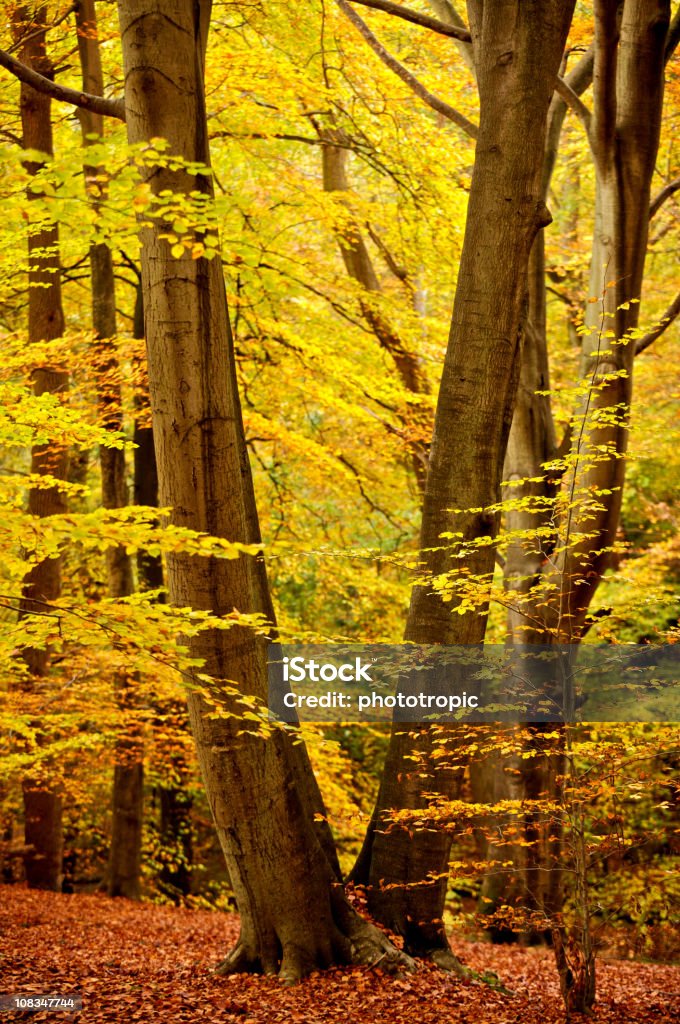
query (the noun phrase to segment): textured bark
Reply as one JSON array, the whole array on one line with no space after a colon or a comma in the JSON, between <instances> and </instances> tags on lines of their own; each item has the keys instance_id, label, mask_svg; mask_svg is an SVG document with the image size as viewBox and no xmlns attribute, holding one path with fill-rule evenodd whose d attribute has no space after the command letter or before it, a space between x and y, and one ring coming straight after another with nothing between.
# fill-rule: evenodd
<instances>
[{"instance_id":1,"label":"textured bark","mask_svg":"<svg viewBox=\"0 0 680 1024\"><path fill-rule=\"evenodd\" d=\"M190 770L181 749L174 749L165 755L165 762L169 762L173 782L163 782L154 790L159 800L159 837L161 849L165 852L170 851L172 860L161 867L158 876L159 887L168 896L178 902L191 891L193 849L191 812L193 800L189 791ZM150 416L148 390L135 396L134 455L134 504L153 508L158 506L158 476L152 430L146 419ZM158 590L164 586L163 557L140 550L137 555L137 568L140 590ZM172 732L189 732L186 704L175 701L170 701L154 705L160 722L165 722L169 715L172 721ZM134 338L144 339L143 295L140 282L136 298L133 329ZM157 600L164 601L166 596L162 593Z\"/></svg>"},{"instance_id":2,"label":"textured bark","mask_svg":"<svg viewBox=\"0 0 680 1024\"><path fill-rule=\"evenodd\" d=\"M603 1L596 6L594 101L591 140L596 170L596 208L589 295L602 297L601 302L588 304L584 321L590 331L583 344L582 378L599 387L589 393L575 416L571 454L577 465L564 485L567 492L578 499L578 511L569 511L559 525L560 542L565 549L545 579L556 592L546 624L564 642L576 642L584 633L588 609L608 564L619 521L624 480L635 343L625 339L638 322L647 241L651 183L659 141L664 82L664 61L670 14L667 0L627 0L621 14L616 3ZM592 458L598 446L606 446L608 457ZM604 423L600 412L614 408L618 411ZM599 502L598 492L608 491L607 502ZM614 331L614 340L602 336L608 330ZM611 379L607 375L622 371L624 375Z\"/></svg>"},{"instance_id":3,"label":"textured bark","mask_svg":"<svg viewBox=\"0 0 680 1024\"><path fill-rule=\"evenodd\" d=\"M141 853L143 813L143 749L139 727L133 719L135 681L117 673L114 682L117 703L126 722L116 741L112 802L112 830L108 870L108 890L110 895L138 898L140 893ZM113 432L120 432L123 427L120 383L114 338L117 333L113 257L108 245L100 243L91 245L89 254L91 279L94 370L97 376L98 399L105 426ZM94 0L80 0L76 10L76 23L83 92L103 97L104 89ZM101 445L102 507L109 509L123 508L129 503L124 450ZM129 597L134 591L132 560L123 545L106 548L106 557L109 595L114 599ZM106 199L106 168L86 164L84 168L89 203L97 210ZM87 146L104 135L103 116L86 108L79 111L83 142Z\"/></svg>"},{"instance_id":4,"label":"textured bark","mask_svg":"<svg viewBox=\"0 0 680 1024\"><path fill-rule=\"evenodd\" d=\"M464 240L449 341L437 407L421 527L421 562L425 581L414 586L405 639L422 644L476 644L483 640L487 610L455 615L456 601L448 602L431 586L431 579L462 568L482 580L493 574L493 545L464 549L441 540L442 532L460 533L463 543L496 536L497 516L484 512L456 511L487 508L499 501L502 470L519 374L529 253L536 234L550 220L540 190L547 113L574 4L565 3L522 4L511 2L488 5L468 3L476 75L480 94L480 122ZM395 727L374 817L359 864L358 880L369 883L369 907L385 924L408 937L407 949L430 952L433 948L446 957L448 949L441 920L450 843L434 833L385 833L374 829L391 807L421 807L426 799L413 777L412 754L432 746L431 732L419 729L415 741L402 727ZM453 796L456 773L437 773L425 788L447 797ZM382 880L393 888L380 888Z\"/></svg>"},{"instance_id":5,"label":"textured bark","mask_svg":"<svg viewBox=\"0 0 680 1024\"><path fill-rule=\"evenodd\" d=\"M241 940L223 969L263 970L291 981L318 967L340 960L372 961L385 954L384 964L402 958L374 928L359 918L348 904L312 814L316 787L287 730L255 735L242 728L243 698L260 706L267 700L266 643L248 628L235 626L230 631L208 631L191 643L192 655L202 658L213 685L189 688L189 713L206 790L241 915ZM172 507L172 522L236 541L251 542L259 531L240 408L221 260L173 258L158 228L142 230L142 273L153 428L162 505ZM211 4L202 2L119 0L124 60L129 139L135 143L159 136L168 139L170 151L189 160L209 161L202 70ZM245 557L229 561L176 555L168 559L167 574L171 602L227 616L235 608L247 613L270 606L263 559ZM154 167L148 179L153 190L211 190L205 175Z\"/></svg>"},{"instance_id":6,"label":"textured bark","mask_svg":"<svg viewBox=\"0 0 680 1024\"><path fill-rule=\"evenodd\" d=\"M582 376L596 389L589 391L573 419L571 455L574 463L564 485L571 506L558 524L559 550L544 577L554 594L546 612L546 625L557 641L578 643L588 629L587 613L608 564L619 524L626 465L626 455L636 344L629 334L638 325L647 244L651 185L659 143L670 13L669 0L626 0L622 8L613 0L597 0L595 14L593 115L590 136L596 172L595 226L590 275L590 296L602 295L600 304L589 303L584 317L588 333L582 349ZM592 1007L595 996L595 961L590 936L585 857L578 858L582 836L574 836L576 855L575 871L581 920L579 941L568 943L560 933L554 946L567 1011L586 1012Z\"/></svg>"},{"instance_id":7,"label":"textured bark","mask_svg":"<svg viewBox=\"0 0 680 1024\"><path fill-rule=\"evenodd\" d=\"M191 771L180 745L173 741L172 748L165 753L164 760L172 777L172 782L161 781L156 790L160 803L159 826L159 841L163 853L171 857L163 863L158 877L160 889L177 903L191 892L193 850L191 813L193 801L190 789ZM169 702L160 709L164 723L170 721L172 730L176 735L179 729L188 734L188 724L185 704L178 702Z\"/></svg>"},{"instance_id":8,"label":"textured bark","mask_svg":"<svg viewBox=\"0 0 680 1024\"><path fill-rule=\"evenodd\" d=\"M41 776L24 779L25 842L29 850L25 859L26 878L30 887L58 890L61 884L62 828L62 799L59 786L50 784L45 769ZM61 296L58 228L49 226L29 233L28 316L28 343L55 340L63 334L64 323ZM13 12L13 27L21 59L27 66L47 76L51 75L52 69L46 54L45 8L16 7ZM23 146L50 156L53 152L50 98L22 82L20 96ZM45 604L58 599L61 589L61 558L51 558L34 567L25 578L21 614L39 614L45 610ZM58 479L66 479L68 468L68 451L62 447L48 445L33 447L31 471L36 474L49 474ZM66 513L65 497L57 487L29 490L28 510L30 514L41 517ZM69 379L67 371L59 365L42 365L33 371L34 394L54 393L66 397ZM24 654L31 676L35 679L49 674L50 650L27 649ZM27 171L36 173L40 165L26 162Z\"/></svg>"},{"instance_id":9,"label":"textured bark","mask_svg":"<svg viewBox=\"0 0 680 1024\"><path fill-rule=\"evenodd\" d=\"M531 507L512 508L505 512L505 531L517 535L506 551L503 575L508 602L507 641L517 644L549 644L540 592L536 590L555 542L537 535L543 529L550 538L554 511L552 503L559 485L556 475L543 469L558 454L550 398L545 392L550 388L546 307L545 242L543 233L538 234L531 249L528 272L528 309L519 385L504 466L505 499L531 499ZM502 906L520 904L548 920L561 905L561 888L558 825L535 809L525 816L523 837L531 846L503 846L501 859L513 860L513 869L502 875L487 874L482 887L480 910L490 916ZM562 741L542 741L543 728L530 726L526 756L499 765L500 757L491 755L490 762L470 765L471 783L479 803L504 799L556 797L563 764ZM549 109L541 187L542 199L547 202L566 110L565 100L554 94ZM564 79L575 95L580 96L592 81L593 57L591 49ZM543 941L551 935L548 927L529 926L520 936L524 943ZM511 937L505 928L491 925L489 932L493 941L508 941ZM493 845L481 840L482 852L492 860L497 855Z\"/></svg>"}]
</instances>

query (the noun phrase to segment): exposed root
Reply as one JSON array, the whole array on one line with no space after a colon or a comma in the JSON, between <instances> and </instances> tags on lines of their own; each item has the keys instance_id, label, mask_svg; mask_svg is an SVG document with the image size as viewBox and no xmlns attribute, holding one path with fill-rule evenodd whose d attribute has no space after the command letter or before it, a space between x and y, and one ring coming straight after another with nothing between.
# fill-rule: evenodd
<instances>
[{"instance_id":1,"label":"exposed root","mask_svg":"<svg viewBox=\"0 0 680 1024\"><path fill-rule=\"evenodd\" d=\"M343 933L350 941L349 963L370 968L378 967L391 974L415 971L417 966L412 957L397 948L390 940L386 934L373 924L360 916L347 901L343 893L334 908L337 922Z\"/></svg>"},{"instance_id":2,"label":"exposed root","mask_svg":"<svg viewBox=\"0 0 680 1024\"><path fill-rule=\"evenodd\" d=\"M376 968L396 975L416 970L416 964L412 957L398 949L381 930L358 915L345 898L343 892L333 899L334 924L329 934L316 935L316 941L308 933L309 946L303 941L278 940L276 953L254 952L248 942L240 941L226 958L215 969L215 973L222 976L237 973L255 973L275 975L286 985L294 985L313 972L339 964L362 966L368 970Z\"/></svg>"},{"instance_id":3,"label":"exposed root","mask_svg":"<svg viewBox=\"0 0 680 1024\"><path fill-rule=\"evenodd\" d=\"M463 965L453 953L450 948L436 947L419 954L422 958L434 964L442 970L464 978L470 977L470 973Z\"/></svg>"},{"instance_id":4,"label":"exposed root","mask_svg":"<svg viewBox=\"0 0 680 1024\"><path fill-rule=\"evenodd\" d=\"M440 969L464 979L486 985L503 994L511 996L516 995L513 991L505 987L501 979L492 971L477 972L465 967L448 947L438 946L425 950L420 950L413 954L418 958L431 963Z\"/></svg>"},{"instance_id":5,"label":"exposed root","mask_svg":"<svg viewBox=\"0 0 680 1024\"><path fill-rule=\"evenodd\" d=\"M363 928L361 933L352 937L351 963L355 965L364 966L370 969L377 968L391 974L401 974L405 972L411 972L417 970L417 965L414 959L393 945L391 941L376 927L366 922L362 922Z\"/></svg>"},{"instance_id":6,"label":"exposed root","mask_svg":"<svg viewBox=\"0 0 680 1024\"><path fill-rule=\"evenodd\" d=\"M249 955L244 946L239 943L234 948L223 961L220 962L214 969L214 973L221 976L225 976L237 973L262 973L262 966L260 960Z\"/></svg>"}]
</instances>

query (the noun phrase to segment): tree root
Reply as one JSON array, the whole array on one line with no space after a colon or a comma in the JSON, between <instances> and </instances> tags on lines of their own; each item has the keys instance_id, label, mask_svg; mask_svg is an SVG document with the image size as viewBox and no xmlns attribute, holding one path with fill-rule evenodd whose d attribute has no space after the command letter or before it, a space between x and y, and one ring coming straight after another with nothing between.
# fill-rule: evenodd
<instances>
[{"instance_id":1,"label":"tree root","mask_svg":"<svg viewBox=\"0 0 680 1024\"><path fill-rule=\"evenodd\" d=\"M470 973L452 952L450 948L444 948L439 946L418 954L423 959L432 963L445 972L451 973L463 978L469 977Z\"/></svg>"},{"instance_id":2,"label":"tree root","mask_svg":"<svg viewBox=\"0 0 680 1024\"><path fill-rule=\"evenodd\" d=\"M277 944L276 952L257 952L250 948L250 944L242 939L224 960L215 967L215 973L222 976L238 973L256 973L276 976L285 984L295 984L313 972L339 964L363 967L367 969L379 968L388 973L399 975L417 969L414 959L397 948L379 928L359 916L343 896L333 899L334 927L329 935L320 936L308 946L298 942L284 940Z\"/></svg>"}]
</instances>

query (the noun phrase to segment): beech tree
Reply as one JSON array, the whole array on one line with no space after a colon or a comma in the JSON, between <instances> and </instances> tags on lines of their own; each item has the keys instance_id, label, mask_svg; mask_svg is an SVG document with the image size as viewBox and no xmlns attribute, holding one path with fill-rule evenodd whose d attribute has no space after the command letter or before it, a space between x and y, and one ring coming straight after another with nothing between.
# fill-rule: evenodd
<instances>
[{"instance_id":1,"label":"beech tree","mask_svg":"<svg viewBox=\"0 0 680 1024\"><path fill-rule=\"evenodd\" d=\"M418 644L478 644L484 639L486 614L475 609L458 615L447 596L433 589L431 581L461 568L478 579L492 576L494 564L493 544L477 545L478 538L495 538L499 516L486 510L499 503L504 459L518 382L526 314L525 297L529 256L536 234L551 220L540 187L547 117L574 5L501 3L492 9L472 1L468 5L472 54L479 91L480 116L465 232L449 340L440 387L424 497L420 544L423 581L413 588L405 639ZM374 814L352 877L369 886L369 908L380 920L405 938L406 949L455 968L441 917L447 882L450 841L443 833L408 834L405 830L386 834L380 825L390 808L426 806L423 786L411 770L414 756L432 754L431 728L414 730L395 724ZM428 781L428 789L450 798L456 790L456 772L437 770ZM454 546L442 542L442 535L460 538Z\"/></svg>"},{"instance_id":2,"label":"beech tree","mask_svg":"<svg viewBox=\"0 0 680 1024\"><path fill-rule=\"evenodd\" d=\"M241 915L241 938L223 970L260 969L291 981L318 967L338 961L371 962L384 954L386 962L407 962L374 927L358 917L345 898L330 835L322 820L323 806L304 748L286 731L275 729L267 739L243 730L239 714L243 698L265 705L267 682L267 642L262 633L246 625L205 632L190 645L212 682L207 697L198 677L188 692L189 713L207 793ZM142 276L150 390L161 505L171 507L173 523L252 546L261 542L243 428L221 261L174 253L161 226L142 230ZM211 193L208 167L209 163L203 73L211 4L120 0L119 11L125 71L128 136L133 144L164 138L182 166L155 166L146 179L154 192ZM177 555L167 559L168 588L172 603L228 616L235 607L245 615L264 616L272 629L273 615L263 560L255 554L230 561Z\"/></svg>"},{"instance_id":3,"label":"beech tree","mask_svg":"<svg viewBox=\"0 0 680 1024\"><path fill-rule=\"evenodd\" d=\"M44 771L42 777L27 777L24 782L25 841L28 849L25 859L26 878L30 887L58 890L61 886L63 838L62 831L62 797L59 784L44 777ZM28 342L48 342L60 337L64 328L60 273L59 234L57 225L39 225L29 236L28 311ZM58 482L65 479L68 469L68 451L56 445L42 445L32 450L31 473L53 479L53 485L40 484L29 489L29 513L42 517L63 513L66 503ZM20 101L23 147L34 155L28 166L32 174L39 169L39 154L52 155L53 147L50 97L22 81ZM46 77L52 73L46 47L46 20L44 8L19 7L14 11L13 28L22 61L30 69ZM59 597L61 586L61 558L50 558L42 561L30 571L25 581L22 614L42 614L48 603ZM40 366L34 373L34 394L54 393L66 399L70 375L62 365L48 363ZM51 660L49 648L31 648L24 654L30 676L25 685L32 687L35 681L48 674Z\"/></svg>"},{"instance_id":4,"label":"beech tree","mask_svg":"<svg viewBox=\"0 0 680 1024\"><path fill-rule=\"evenodd\" d=\"M143 806L143 757L138 728L130 723L118 740L112 792L112 832L109 865L108 892L112 895L138 899L140 886ZM89 255L91 282L94 361L104 424L114 433L123 429L122 403L115 343L117 331L115 275L112 249L102 240L91 245ZM76 7L75 18L83 90L85 94L104 97L104 85L94 0L81 0ZM118 509L128 505L125 452L121 447L100 447L103 508ZM129 597L134 591L132 559L121 544L109 548L106 553L109 595L115 599ZM89 200L97 211L105 201L107 192L106 168L85 164L84 173ZM102 139L104 132L104 118L101 113L85 108L78 111L85 150ZM118 673L113 681L123 715L134 703L134 680Z\"/></svg>"}]
</instances>

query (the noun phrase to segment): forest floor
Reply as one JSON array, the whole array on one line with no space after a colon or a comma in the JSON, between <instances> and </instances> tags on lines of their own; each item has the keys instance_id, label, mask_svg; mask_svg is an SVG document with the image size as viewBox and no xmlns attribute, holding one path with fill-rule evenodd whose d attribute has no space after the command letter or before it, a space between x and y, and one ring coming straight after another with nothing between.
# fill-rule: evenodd
<instances>
[{"instance_id":1,"label":"forest floor","mask_svg":"<svg viewBox=\"0 0 680 1024\"><path fill-rule=\"evenodd\" d=\"M493 970L513 994L503 994L482 983L465 981L427 967L403 978L386 976L378 969L337 969L314 975L296 987L285 987L274 979L248 976L218 977L211 970L238 937L238 915L112 900L101 895L62 895L29 891L21 887L0 886L0 995L81 995L83 1010L76 1018L43 1010L33 1013L14 1011L0 1014L0 1023L5 1020L77 1020L78 1024L161 1021L232 1024L352 1024L358 1022L389 1024L562 1024L564 1016L551 952L452 939L454 949L464 963L477 972ZM657 1024L680 1021L680 967L627 961L603 960L598 961L598 1000L592 1021L601 1024Z\"/></svg>"}]
</instances>

